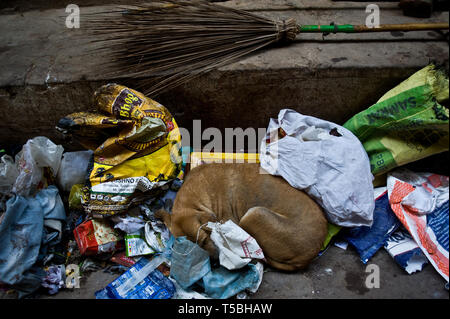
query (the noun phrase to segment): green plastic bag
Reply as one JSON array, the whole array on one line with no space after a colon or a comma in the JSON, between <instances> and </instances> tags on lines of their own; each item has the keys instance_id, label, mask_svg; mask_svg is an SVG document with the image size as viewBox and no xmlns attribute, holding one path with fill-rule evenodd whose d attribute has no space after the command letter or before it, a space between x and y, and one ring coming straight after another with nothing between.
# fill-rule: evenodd
<instances>
[{"instance_id":1,"label":"green plastic bag","mask_svg":"<svg viewBox=\"0 0 450 319\"><path fill-rule=\"evenodd\" d=\"M68 201L69 203L69 208L73 210L82 210L83 208L82 206L81 199L83 192L82 193L84 185L80 184L76 184L74 185L73 185L70 192Z\"/></svg>"},{"instance_id":2,"label":"green plastic bag","mask_svg":"<svg viewBox=\"0 0 450 319\"><path fill-rule=\"evenodd\" d=\"M369 156L372 174L376 176L385 173L394 168L448 150L449 144L449 110L441 104L449 99L449 83L448 76L441 70L430 64L413 75L388 92L375 104L354 116L343 125L357 136L363 145Z\"/></svg>"}]
</instances>

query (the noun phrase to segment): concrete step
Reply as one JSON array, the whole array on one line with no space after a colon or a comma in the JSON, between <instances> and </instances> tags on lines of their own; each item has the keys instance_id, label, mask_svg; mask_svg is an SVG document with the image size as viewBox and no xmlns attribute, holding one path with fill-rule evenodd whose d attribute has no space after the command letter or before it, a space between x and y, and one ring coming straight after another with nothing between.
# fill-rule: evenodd
<instances>
[{"instance_id":1,"label":"concrete step","mask_svg":"<svg viewBox=\"0 0 450 319\"><path fill-rule=\"evenodd\" d=\"M169 108L181 126L191 128L193 119L201 119L203 128L216 127L222 130L227 127L266 128L270 116L275 117L281 108L292 108L300 112L342 124L353 115L371 105L385 92L431 61L448 64L448 42L437 32L420 31L407 33L333 34L323 37L319 34L302 34L290 46L279 46L257 52L238 61L205 75L198 79L154 98ZM140 79L108 78L98 68L105 61L94 52L87 53L83 36L87 31L83 26L83 14L103 10L114 6L100 0L87 2L90 6L81 6L81 29L69 29L65 27L65 3L57 2L40 10L24 5L16 11L0 6L0 75L0 115L2 122L0 129L0 141L5 144L22 143L35 135L45 135L59 143L62 137L53 129L58 119L69 113L90 110L92 94L102 84L113 81L135 88L139 83ZM247 10L276 19L293 17L301 24L320 24L339 23L364 24L367 15L365 8L370 2L349 2L321 0L234 1L221 4ZM436 12L431 19L421 20L403 16L395 2L377 2L381 11L381 23L449 22L448 12ZM111 1L114 5L126 1Z\"/></svg>"}]
</instances>

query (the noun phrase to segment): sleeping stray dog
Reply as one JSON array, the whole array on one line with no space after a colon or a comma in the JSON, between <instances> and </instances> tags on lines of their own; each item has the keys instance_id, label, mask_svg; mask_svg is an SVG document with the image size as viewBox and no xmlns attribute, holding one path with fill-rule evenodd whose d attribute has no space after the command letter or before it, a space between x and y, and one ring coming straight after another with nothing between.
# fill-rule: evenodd
<instances>
[{"instance_id":1,"label":"sleeping stray dog","mask_svg":"<svg viewBox=\"0 0 450 319\"><path fill-rule=\"evenodd\" d=\"M209 222L223 222L231 220L256 239L263 251L267 264L279 270L292 271L305 268L319 253L327 234L327 222L320 206L305 193L292 187L281 177L261 173L260 164L212 163L198 166L189 172L175 199L171 214L163 210L157 211L156 216L162 219L171 232L175 237L186 236L190 241L195 242L208 251L211 256L217 258L218 254L217 249L210 237L210 230L200 226Z\"/></svg>"}]
</instances>

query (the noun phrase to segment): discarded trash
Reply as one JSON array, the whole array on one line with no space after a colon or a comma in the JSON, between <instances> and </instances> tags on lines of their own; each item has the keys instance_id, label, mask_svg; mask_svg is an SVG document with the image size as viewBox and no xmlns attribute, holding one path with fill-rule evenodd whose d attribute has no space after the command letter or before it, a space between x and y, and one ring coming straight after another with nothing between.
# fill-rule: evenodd
<instances>
[{"instance_id":1,"label":"discarded trash","mask_svg":"<svg viewBox=\"0 0 450 319\"><path fill-rule=\"evenodd\" d=\"M181 287L177 282L177 281L169 277L170 280L172 281L176 288L176 291L172 299L210 299L209 297L193 290L186 290Z\"/></svg>"},{"instance_id":2,"label":"discarded trash","mask_svg":"<svg viewBox=\"0 0 450 319\"><path fill-rule=\"evenodd\" d=\"M263 268L261 263L254 264L250 263L243 268L231 271L223 267L212 270L203 277L203 285L206 293L209 297L219 299L227 299L247 289L252 292L256 292L262 280Z\"/></svg>"},{"instance_id":3,"label":"discarded trash","mask_svg":"<svg viewBox=\"0 0 450 319\"><path fill-rule=\"evenodd\" d=\"M298 189L304 190L324 208L328 221L336 225L345 227L368 226L372 224L374 206L372 176L368 157L360 141L348 130L336 124L309 116L305 116L289 109L284 109L279 112L277 120L271 118L266 135L266 140L262 141L259 159L262 168L271 174L281 176L292 186Z\"/></svg>"},{"instance_id":4,"label":"discarded trash","mask_svg":"<svg viewBox=\"0 0 450 319\"><path fill-rule=\"evenodd\" d=\"M143 229L145 225L145 221L141 218L130 216L125 216L114 216L110 219L115 223L114 229L119 229L126 233L134 233L138 232L142 229Z\"/></svg>"},{"instance_id":5,"label":"discarded trash","mask_svg":"<svg viewBox=\"0 0 450 319\"><path fill-rule=\"evenodd\" d=\"M395 214L414 239L430 262L442 277L448 282L449 274L449 204L448 196L449 188L449 177L440 175L425 173L414 173L403 169L392 172L388 175L387 184L390 205ZM427 193L418 190L421 188L425 189L430 195L425 197L420 200L416 198L415 203L421 203L420 207L410 206L413 202L409 200L407 205L404 200L414 193L419 197ZM435 201L437 205L423 205L423 201ZM432 212L428 212L421 210L426 206L435 208Z\"/></svg>"},{"instance_id":6,"label":"discarded trash","mask_svg":"<svg viewBox=\"0 0 450 319\"><path fill-rule=\"evenodd\" d=\"M325 250L333 238L333 237L337 235L342 228L342 227L335 225L331 223L328 223L327 226L327 236L323 244L322 249L323 250Z\"/></svg>"},{"instance_id":7,"label":"discarded trash","mask_svg":"<svg viewBox=\"0 0 450 319\"><path fill-rule=\"evenodd\" d=\"M417 271L421 271L424 265L428 263L427 259L420 248L412 238L410 234L402 227L402 228L393 233L388 239L384 245L384 247L389 254L394 258L395 262L409 274L411 274Z\"/></svg>"},{"instance_id":8,"label":"discarded trash","mask_svg":"<svg viewBox=\"0 0 450 319\"><path fill-rule=\"evenodd\" d=\"M127 267L132 267L136 262L135 258L129 257L127 257L125 252L119 252L115 254L111 257L111 261L124 266Z\"/></svg>"},{"instance_id":9,"label":"discarded trash","mask_svg":"<svg viewBox=\"0 0 450 319\"><path fill-rule=\"evenodd\" d=\"M96 292L95 295L97 299L169 299L175 294L175 287L173 283L156 268L165 261L165 257L163 255L159 255L150 260L142 258L127 271L105 287L105 288Z\"/></svg>"},{"instance_id":10,"label":"discarded trash","mask_svg":"<svg viewBox=\"0 0 450 319\"><path fill-rule=\"evenodd\" d=\"M123 248L122 236L110 226L107 221L91 219L84 222L74 229L73 233L81 254L84 255L94 255L104 253L112 252L121 248Z\"/></svg>"},{"instance_id":11,"label":"discarded trash","mask_svg":"<svg viewBox=\"0 0 450 319\"><path fill-rule=\"evenodd\" d=\"M10 193L15 182L19 174L18 168L14 162L14 160L11 156L4 154L0 159L0 194L6 194Z\"/></svg>"},{"instance_id":12,"label":"discarded trash","mask_svg":"<svg viewBox=\"0 0 450 319\"><path fill-rule=\"evenodd\" d=\"M206 226L212 230L210 237L219 251L219 256L220 264L229 270L232 270L241 268L248 264L253 259L264 259L264 255L262 250L255 239L232 221L229 220L224 223L215 223L209 222Z\"/></svg>"},{"instance_id":13,"label":"discarded trash","mask_svg":"<svg viewBox=\"0 0 450 319\"><path fill-rule=\"evenodd\" d=\"M39 287L45 272L38 269L32 269L36 263L43 260L47 246L60 240L61 233L61 224L66 219L63 203L55 186L51 186L40 191L33 197L25 197L18 195L14 196L7 201L6 206L7 210L2 217L0 224L0 261L0 282L15 286L19 292L23 286L27 289L27 293L31 293Z\"/></svg>"},{"instance_id":14,"label":"discarded trash","mask_svg":"<svg viewBox=\"0 0 450 319\"><path fill-rule=\"evenodd\" d=\"M138 232L130 233L125 235L125 240L126 256L129 257L146 255L155 253L156 252L153 248L148 245L145 239L145 236L144 231L136 231Z\"/></svg>"},{"instance_id":15,"label":"discarded trash","mask_svg":"<svg viewBox=\"0 0 450 319\"><path fill-rule=\"evenodd\" d=\"M104 268L105 264L105 263L100 261L94 260L90 258L87 258L83 260L80 265L80 274L84 274L83 275L86 273L98 271Z\"/></svg>"},{"instance_id":16,"label":"discarded trash","mask_svg":"<svg viewBox=\"0 0 450 319\"><path fill-rule=\"evenodd\" d=\"M81 184L74 184L71 189L70 192L68 200L69 208L69 209L76 210L82 210L83 208L81 201L83 194L83 187L85 187Z\"/></svg>"},{"instance_id":17,"label":"discarded trash","mask_svg":"<svg viewBox=\"0 0 450 319\"><path fill-rule=\"evenodd\" d=\"M70 152L65 152L63 155L57 177L58 185L62 191L70 192L73 185L78 184L84 184L87 178L88 164L92 157L93 152L90 150L86 151Z\"/></svg>"},{"instance_id":18,"label":"discarded trash","mask_svg":"<svg viewBox=\"0 0 450 319\"><path fill-rule=\"evenodd\" d=\"M449 99L449 81L444 72L431 64L417 72L381 97L378 102L364 111L357 114L344 124L344 127L353 132L361 141L369 155L372 173L375 175L379 175L397 167L449 149L449 110L439 103Z\"/></svg>"},{"instance_id":19,"label":"discarded trash","mask_svg":"<svg viewBox=\"0 0 450 319\"><path fill-rule=\"evenodd\" d=\"M48 182L43 180L44 178L44 168L48 167L53 179L57 176L62 154L64 150L62 146L55 144L47 138L42 136L39 136L27 141L20 152L16 156L15 161L19 170L19 174L12 189L12 192L19 195L26 196L34 195L39 189L45 188L48 184Z\"/></svg>"},{"instance_id":20,"label":"discarded trash","mask_svg":"<svg viewBox=\"0 0 450 319\"><path fill-rule=\"evenodd\" d=\"M209 253L196 244L188 240L184 235L176 238L172 249L171 268L170 277L176 280L179 285L184 289L186 289L203 277L212 270L211 269Z\"/></svg>"},{"instance_id":21,"label":"discarded trash","mask_svg":"<svg viewBox=\"0 0 450 319\"><path fill-rule=\"evenodd\" d=\"M46 271L46 275L42 282L42 286L45 288L48 288L48 293L52 295L58 293L59 289L64 288L65 286L65 265L54 265L49 267Z\"/></svg>"},{"instance_id":22,"label":"discarded trash","mask_svg":"<svg viewBox=\"0 0 450 319\"><path fill-rule=\"evenodd\" d=\"M375 205L373 223L371 227L363 226L346 229L344 237L352 246L354 246L362 261L365 265L373 255L381 248L382 248L392 233L397 230L401 224L392 210L391 211L387 190L380 197L375 200Z\"/></svg>"},{"instance_id":23,"label":"discarded trash","mask_svg":"<svg viewBox=\"0 0 450 319\"><path fill-rule=\"evenodd\" d=\"M177 177L181 170L182 160L180 152L181 144L181 135L175 120L166 108L160 104L129 88L115 84L107 84L98 89L94 94L95 105L102 114L86 113L77 113L71 114L60 120L57 127L60 131L70 134L79 140L86 148L95 150L93 165L89 173L90 187L86 195L84 204L86 211L92 213L92 217L109 216L125 212L133 205L137 205L146 199L146 193L156 189ZM111 129L115 129L116 134L111 134Z\"/></svg>"}]
</instances>

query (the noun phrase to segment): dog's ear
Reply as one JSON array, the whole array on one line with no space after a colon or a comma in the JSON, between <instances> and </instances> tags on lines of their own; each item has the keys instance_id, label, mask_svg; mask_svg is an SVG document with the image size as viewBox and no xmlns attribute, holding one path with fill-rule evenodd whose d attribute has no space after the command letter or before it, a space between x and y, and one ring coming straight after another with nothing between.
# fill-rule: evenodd
<instances>
[{"instance_id":1,"label":"dog's ear","mask_svg":"<svg viewBox=\"0 0 450 319\"><path fill-rule=\"evenodd\" d=\"M165 225L169 228L170 228L171 224L171 214L165 210L163 209L159 209L161 210L156 211L154 216L157 218L162 219Z\"/></svg>"}]
</instances>

